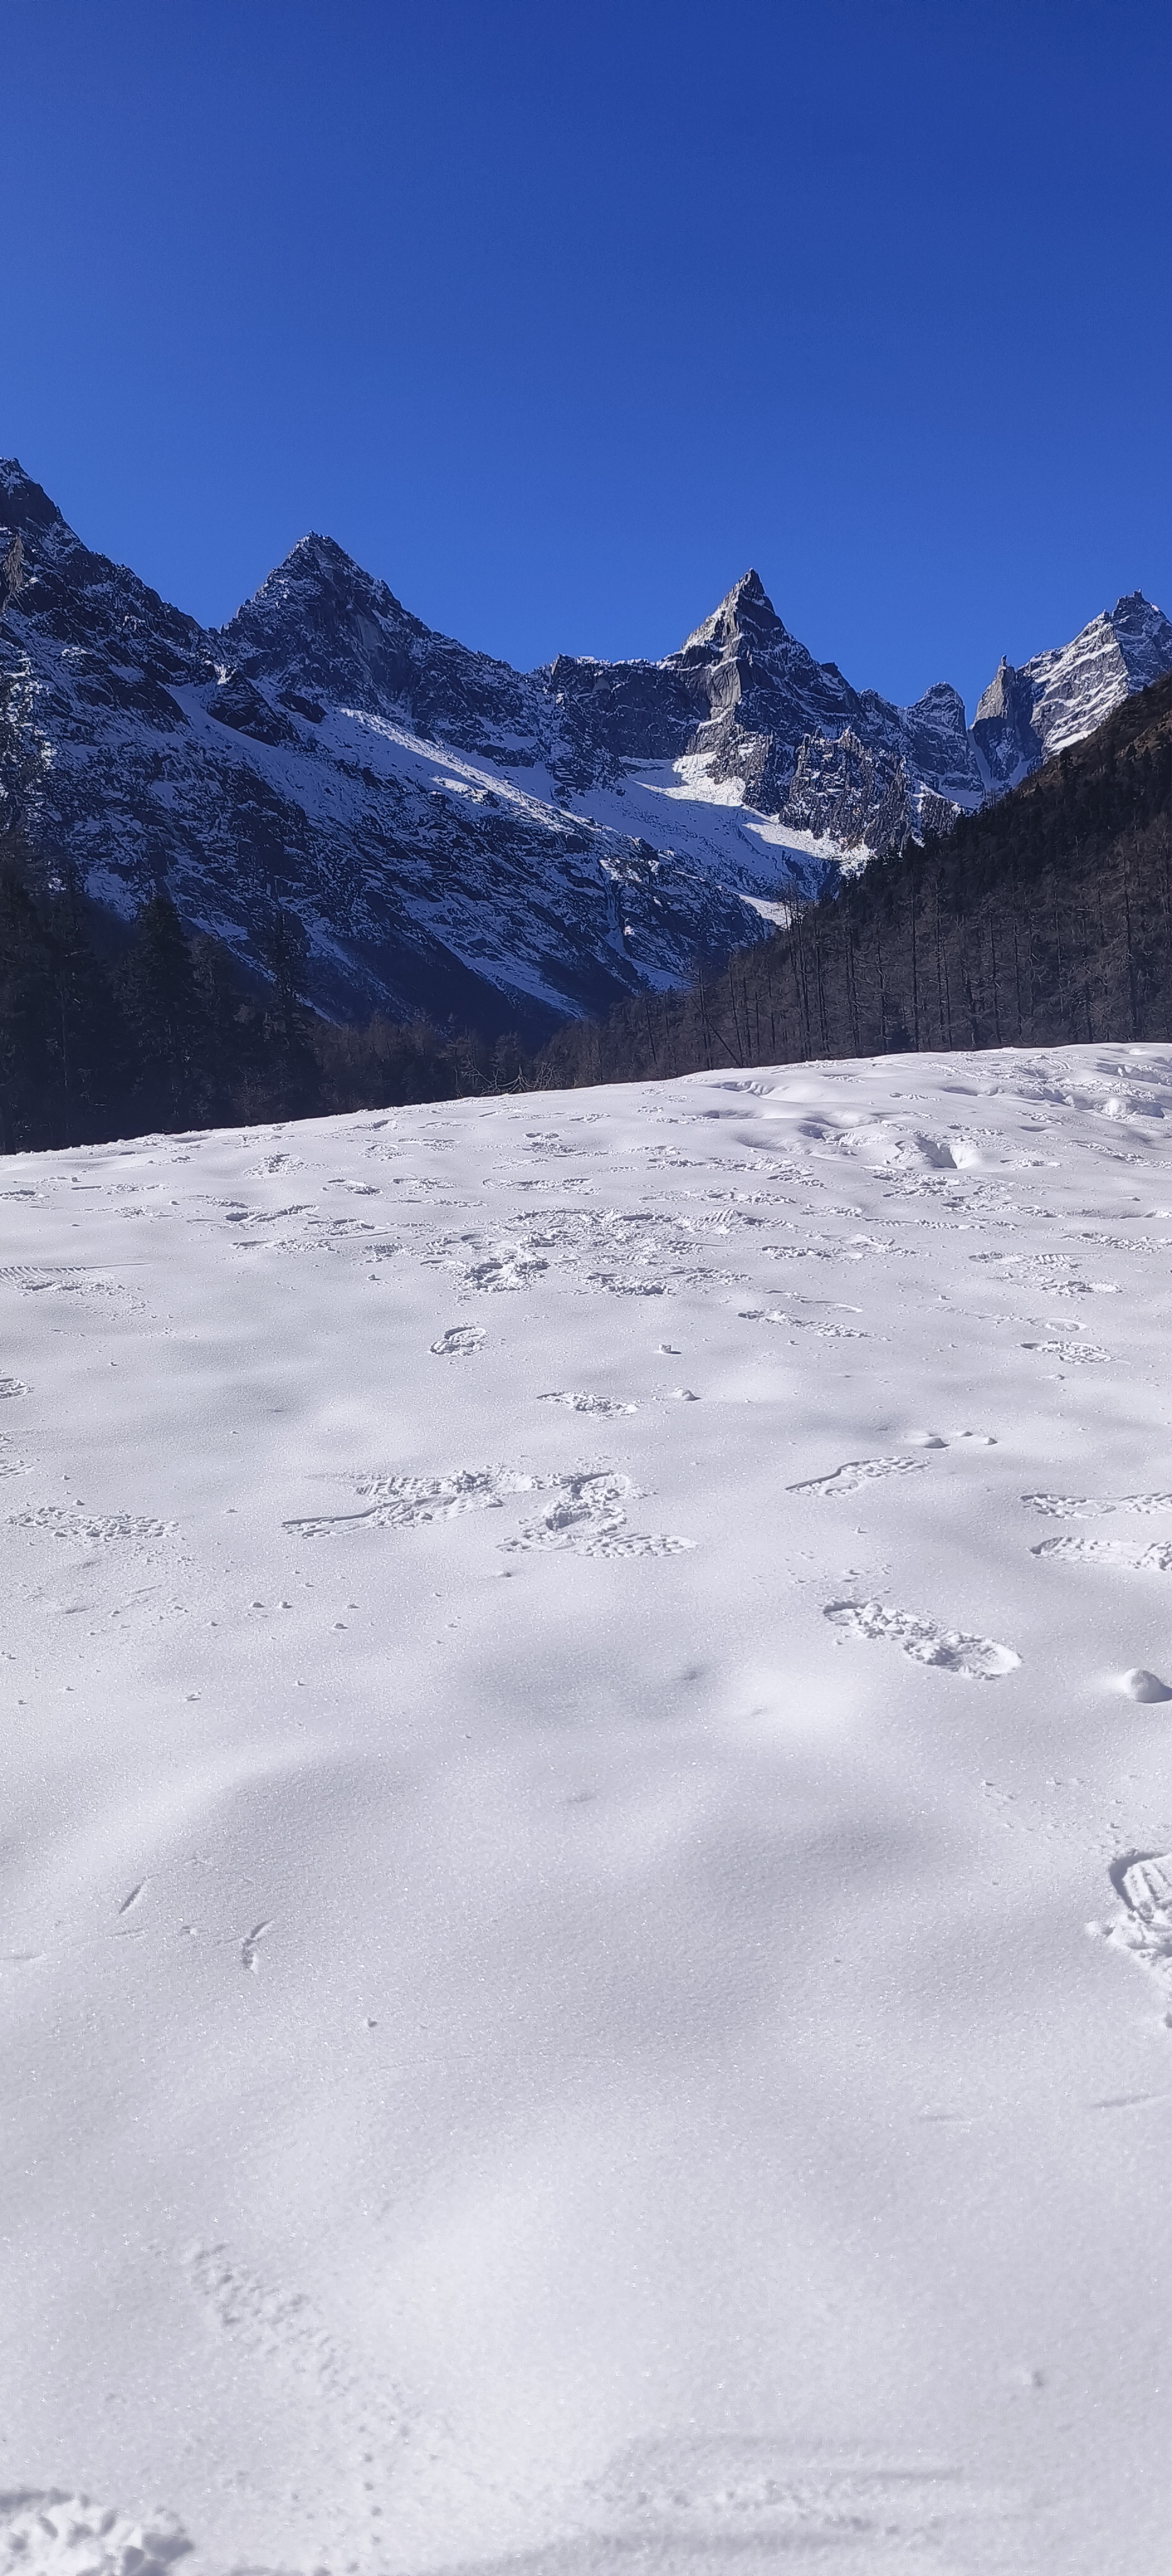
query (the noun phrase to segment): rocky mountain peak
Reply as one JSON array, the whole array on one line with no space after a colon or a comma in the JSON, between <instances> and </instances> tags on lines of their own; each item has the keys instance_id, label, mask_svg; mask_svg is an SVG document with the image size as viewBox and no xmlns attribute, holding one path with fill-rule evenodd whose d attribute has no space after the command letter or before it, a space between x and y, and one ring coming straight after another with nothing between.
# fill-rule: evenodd
<instances>
[{"instance_id":1,"label":"rocky mountain peak","mask_svg":"<svg viewBox=\"0 0 1172 2576\"><path fill-rule=\"evenodd\" d=\"M1167 667L1172 646L1172 628L1167 617L1138 590L1119 598L1107 618L1124 663L1132 691L1144 686Z\"/></svg>"},{"instance_id":2,"label":"rocky mountain peak","mask_svg":"<svg viewBox=\"0 0 1172 2576\"><path fill-rule=\"evenodd\" d=\"M1017 669L1003 657L975 712L972 734L992 789L999 792L1096 728L1127 693L1145 687L1169 667L1172 631L1166 615L1136 590L1093 618L1068 644L1039 653Z\"/></svg>"},{"instance_id":3,"label":"rocky mountain peak","mask_svg":"<svg viewBox=\"0 0 1172 2576\"><path fill-rule=\"evenodd\" d=\"M55 503L27 473L15 458L0 460L0 525L12 530L27 531L65 525L62 514Z\"/></svg>"},{"instance_id":4,"label":"rocky mountain peak","mask_svg":"<svg viewBox=\"0 0 1172 2576\"><path fill-rule=\"evenodd\" d=\"M404 608L384 582L366 572L333 538L315 531L302 536L220 631L225 638L279 628L294 605L298 617L319 625L323 619L340 625L357 614L376 617L421 636L429 631Z\"/></svg>"},{"instance_id":5,"label":"rocky mountain peak","mask_svg":"<svg viewBox=\"0 0 1172 2576\"><path fill-rule=\"evenodd\" d=\"M1005 711L1014 671L1004 654L1000 660L992 680L988 683L977 704L974 721L981 722L1001 716Z\"/></svg>"},{"instance_id":6,"label":"rocky mountain peak","mask_svg":"<svg viewBox=\"0 0 1172 2576\"><path fill-rule=\"evenodd\" d=\"M700 650L727 652L742 642L763 645L789 644L791 640L773 606L755 569L751 568L737 580L705 621L688 635L679 649L682 655Z\"/></svg>"}]
</instances>

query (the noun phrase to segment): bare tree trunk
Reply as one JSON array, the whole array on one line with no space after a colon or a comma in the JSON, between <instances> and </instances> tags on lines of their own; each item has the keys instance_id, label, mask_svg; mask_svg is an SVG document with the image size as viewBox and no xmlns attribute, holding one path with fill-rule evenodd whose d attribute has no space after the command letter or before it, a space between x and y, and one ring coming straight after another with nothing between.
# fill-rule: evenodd
<instances>
[{"instance_id":1,"label":"bare tree trunk","mask_svg":"<svg viewBox=\"0 0 1172 2576\"><path fill-rule=\"evenodd\" d=\"M999 1047L1002 1043L999 1006L997 959L993 913L990 908L989 923L989 935L992 977L993 1017L996 1043Z\"/></svg>"}]
</instances>

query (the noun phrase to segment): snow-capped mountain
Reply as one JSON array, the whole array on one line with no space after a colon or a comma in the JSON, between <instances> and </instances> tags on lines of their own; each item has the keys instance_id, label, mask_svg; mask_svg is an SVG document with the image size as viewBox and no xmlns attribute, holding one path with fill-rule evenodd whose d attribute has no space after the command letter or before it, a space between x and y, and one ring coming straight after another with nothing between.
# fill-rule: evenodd
<instances>
[{"instance_id":1,"label":"snow-capped mountain","mask_svg":"<svg viewBox=\"0 0 1172 2576\"><path fill-rule=\"evenodd\" d=\"M205 631L126 570L87 550L42 490L13 462L0 465L0 784L8 811L43 848L68 856L94 898L125 918L164 880L190 924L213 932L255 968L257 935L274 900L293 906L310 934L314 1001L332 1015L424 1011L491 1027L597 1012L624 994L684 983L844 866L857 865L1012 783L1169 663L1169 623L1136 594L1061 651L996 677L969 732L959 694L941 682L909 709L854 688L789 634L751 571L665 660L610 663L566 655L528 675L431 631L327 537L306 536L222 630Z\"/></svg>"},{"instance_id":2,"label":"snow-capped mountain","mask_svg":"<svg viewBox=\"0 0 1172 2576\"><path fill-rule=\"evenodd\" d=\"M1000 792L1094 730L1124 697L1147 686L1169 667L1169 621L1137 591L1119 600L1113 609L1095 618L1067 646L1039 654L1016 670L1004 658L977 706L972 733L993 791Z\"/></svg>"}]
</instances>

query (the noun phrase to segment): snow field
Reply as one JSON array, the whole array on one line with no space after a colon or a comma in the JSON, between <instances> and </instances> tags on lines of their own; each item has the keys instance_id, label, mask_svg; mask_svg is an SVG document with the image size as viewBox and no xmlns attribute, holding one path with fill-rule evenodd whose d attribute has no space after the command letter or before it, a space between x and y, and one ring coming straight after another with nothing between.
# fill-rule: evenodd
<instances>
[{"instance_id":1,"label":"snow field","mask_svg":"<svg viewBox=\"0 0 1172 2576\"><path fill-rule=\"evenodd\" d=\"M15 1158L0 1166L0 1516L7 1851L0 1953L8 2087L0 2570L328 2576L643 2576L789 2566L1082 2576L1160 2563L1167 1963L1165 1339L1168 1050L1140 1046L890 1059L425 1108Z\"/></svg>"}]
</instances>

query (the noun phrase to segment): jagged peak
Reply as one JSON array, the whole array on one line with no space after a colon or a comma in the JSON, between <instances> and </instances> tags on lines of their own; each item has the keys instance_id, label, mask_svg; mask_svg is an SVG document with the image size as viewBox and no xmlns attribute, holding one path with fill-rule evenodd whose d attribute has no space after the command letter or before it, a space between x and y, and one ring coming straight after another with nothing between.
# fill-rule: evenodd
<instances>
[{"instance_id":1,"label":"jagged peak","mask_svg":"<svg viewBox=\"0 0 1172 2576\"><path fill-rule=\"evenodd\" d=\"M342 578L372 591L384 592L387 586L370 574L332 537L311 530L297 540L285 556L269 573L254 596L258 596L271 584L278 584L293 578L317 577L335 581Z\"/></svg>"},{"instance_id":2,"label":"jagged peak","mask_svg":"<svg viewBox=\"0 0 1172 2576\"><path fill-rule=\"evenodd\" d=\"M365 616L374 616L421 635L428 631L407 611L382 580L366 571L333 537L311 530L297 541L220 631L226 633L245 622L251 625L257 617L281 613L295 597L316 593L334 610L350 607Z\"/></svg>"},{"instance_id":3,"label":"jagged peak","mask_svg":"<svg viewBox=\"0 0 1172 2576\"><path fill-rule=\"evenodd\" d=\"M293 564L311 562L354 573L365 579L371 579L339 543L326 533L310 531L296 541L279 569L284 569Z\"/></svg>"},{"instance_id":4,"label":"jagged peak","mask_svg":"<svg viewBox=\"0 0 1172 2576\"><path fill-rule=\"evenodd\" d=\"M756 570L750 567L732 586L708 617L684 639L680 652L719 642L729 642L748 628L759 637L763 635L772 640L790 640Z\"/></svg>"},{"instance_id":5,"label":"jagged peak","mask_svg":"<svg viewBox=\"0 0 1172 2576\"><path fill-rule=\"evenodd\" d=\"M1142 590L1138 589L1119 597L1112 608L1104 613L1107 621L1115 629L1140 626L1154 634L1163 634L1168 630L1169 621L1165 613L1155 604L1148 600Z\"/></svg>"},{"instance_id":6,"label":"jagged peak","mask_svg":"<svg viewBox=\"0 0 1172 2576\"><path fill-rule=\"evenodd\" d=\"M65 526L63 515L58 507L15 458L0 459L0 507L3 525L11 528Z\"/></svg>"},{"instance_id":7,"label":"jagged peak","mask_svg":"<svg viewBox=\"0 0 1172 2576\"><path fill-rule=\"evenodd\" d=\"M916 701L908 703L902 711L907 714L925 712L944 715L949 724L956 722L958 711L962 726L964 721L964 699L954 685L946 680L939 680L929 685Z\"/></svg>"}]
</instances>

